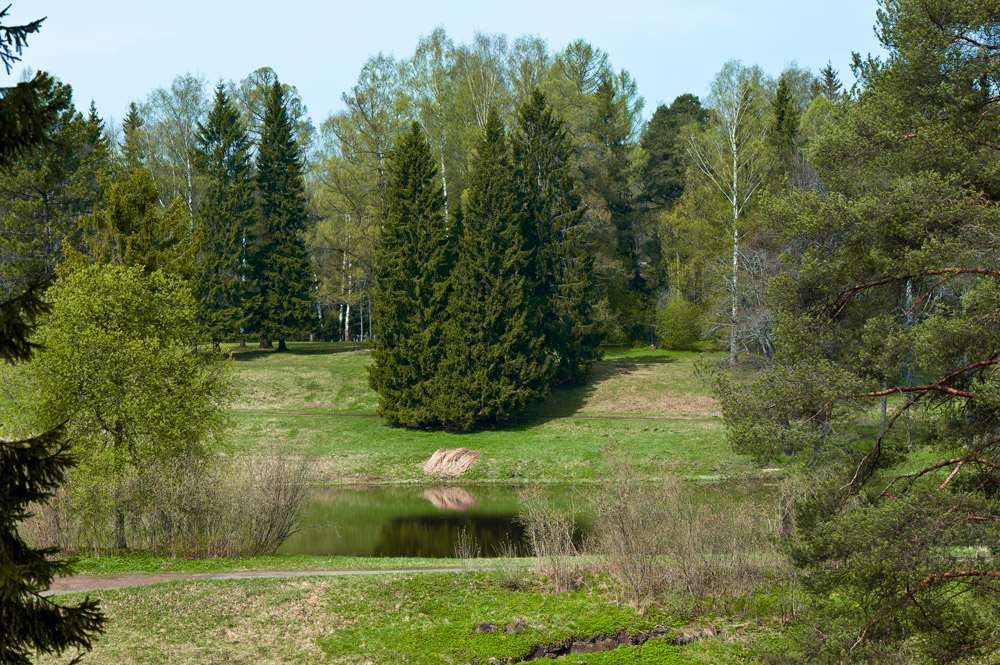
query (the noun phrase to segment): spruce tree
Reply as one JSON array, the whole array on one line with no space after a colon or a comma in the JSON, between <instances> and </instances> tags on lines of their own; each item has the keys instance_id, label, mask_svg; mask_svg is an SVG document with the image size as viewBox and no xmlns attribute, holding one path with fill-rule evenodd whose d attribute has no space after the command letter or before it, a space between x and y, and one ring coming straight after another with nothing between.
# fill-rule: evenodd
<instances>
[{"instance_id":1,"label":"spruce tree","mask_svg":"<svg viewBox=\"0 0 1000 665\"><path fill-rule=\"evenodd\" d=\"M136 102L131 102L122 126L122 142L120 148L120 156L122 169L128 174L145 165L145 156L143 130L144 122Z\"/></svg>"},{"instance_id":2,"label":"spruce tree","mask_svg":"<svg viewBox=\"0 0 1000 665\"><path fill-rule=\"evenodd\" d=\"M376 250L375 287L373 297L375 346L372 353L374 365L369 368L369 383L379 394L378 413L390 423L408 426L434 425L437 419L434 402L438 366L444 354L443 335L452 256L452 242L444 213L444 197L431 148L415 121L409 131L398 138L389 164L390 176L386 193L388 213L380 229Z\"/></svg>"},{"instance_id":3,"label":"spruce tree","mask_svg":"<svg viewBox=\"0 0 1000 665\"><path fill-rule=\"evenodd\" d=\"M786 159L795 152L795 140L798 133L799 119L799 114L794 96L788 83L786 76L782 75L779 80L775 95L772 101L772 122L769 133L769 137L780 158Z\"/></svg>"},{"instance_id":4,"label":"spruce tree","mask_svg":"<svg viewBox=\"0 0 1000 665\"><path fill-rule=\"evenodd\" d=\"M545 352L545 333L535 327L533 286L525 276L530 253L523 231L521 203L518 196L505 133L496 111L490 110L484 132L476 144L458 248L458 260L452 278L453 291L448 303L445 339L448 347L439 373L438 408L440 421L445 427L467 430L478 424L507 419L512 413L546 394L554 362Z\"/></svg>"},{"instance_id":5,"label":"spruce tree","mask_svg":"<svg viewBox=\"0 0 1000 665\"><path fill-rule=\"evenodd\" d=\"M579 192L570 172L572 147L563 124L546 104L543 94L536 89L519 110L519 127L511 140L519 193L523 202L523 231L529 254L525 274L532 286L534 303L529 312L534 327L545 332L545 346L557 364L556 381L580 382L586 375L590 366L599 356L598 346L602 338L590 312L594 293L592 277L593 253L584 238L583 209Z\"/></svg>"},{"instance_id":6,"label":"spruce tree","mask_svg":"<svg viewBox=\"0 0 1000 665\"><path fill-rule=\"evenodd\" d=\"M250 154L251 142L238 112L221 83L217 88L214 106L205 123L199 125L194 159L196 166L206 177L206 190L196 215L202 234L202 246L194 281L194 286L208 334L213 342L236 338L246 326L248 308L253 307L253 295L246 277L247 249L253 241L253 232L257 217L254 196L254 186Z\"/></svg>"},{"instance_id":7,"label":"spruce tree","mask_svg":"<svg viewBox=\"0 0 1000 665\"><path fill-rule=\"evenodd\" d=\"M28 665L31 652L57 654L70 649L90 650L93 638L101 632L105 620L98 608L98 601L87 598L75 606L61 605L42 595L55 577L70 574L72 561L52 558L58 553L58 548L31 548L19 535L17 525L30 517L30 504L47 502L55 488L63 483L65 470L73 464L62 435L61 427L31 438L17 441L0 441L0 664ZM30 358L33 349L28 340L36 319L45 311L37 288L0 304L0 360L7 362L24 361Z\"/></svg>"},{"instance_id":8,"label":"spruce tree","mask_svg":"<svg viewBox=\"0 0 1000 665\"><path fill-rule=\"evenodd\" d=\"M260 205L261 229L252 257L253 278L259 297L252 324L261 340L261 348L271 348L271 340L279 340L278 351L286 350L285 342L287 338L304 334L310 322L313 274L302 236L306 222L305 197L301 158L281 84L275 79L268 94L257 157L257 187Z\"/></svg>"},{"instance_id":9,"label":"spruce tree","mask_svg":"<svg viewBox=\"0 0 1000 665\"><path fill-rule=\"evenodd\" d=\"M838 100L842 91L842 84L838 77L838 72L832 67L832 63L828 62L826 66L821 70L822 80L820 83L820 91L829 101L834 102Z\"/></svg>"}]
</instances>

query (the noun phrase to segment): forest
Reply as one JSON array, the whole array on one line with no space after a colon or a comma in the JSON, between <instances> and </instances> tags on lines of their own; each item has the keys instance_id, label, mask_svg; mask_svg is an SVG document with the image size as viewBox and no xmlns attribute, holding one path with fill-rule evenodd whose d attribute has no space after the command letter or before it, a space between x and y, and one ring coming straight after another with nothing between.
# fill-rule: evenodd
<instances>
[{"instance_id":1,"label":"forest","mask_svg":"<svg viewBox=\"0 0 1000 665\"><path fill-rule=\"evenodd\" d=\"M287 518L261 525L254 513L291 511L294 470L270 466L276 494L239 502L259 471L228 475L226 407L234 398L230 358L239 353L286 354L298 342L367 342L366 378L390 437L513 432L548 395L589 386L603 353L618 348L697 353L696 377L711 389L730 454L783 477L767 540L788 566L768 569L757 593L781 593L781 621L738 662L988 663L1000 650L1000 382L1000 264L1000 1L883 0L874 20L886 57L852 57L853 86L845 88L832 64L813 72L793 64L776 73L732 59L715 75L704 98L685 93L647 118L636 80L600 48L581 38L554 52L542 39L483 33L457 44L442 27L423 37L410 57L371 56L343 98L344 108L315 125L295 86L268 67L216 84L188 72L132 103L120 127L77 105L70 84L41 71L4 90L0 182L0 357L17 368L4 372L2 457L0 543L1 573L0 617L22 617L21 596L45 588L63 563L43 563L56 550L30 549L17 533L30 503L61 495L73 507L53 518L95 551L166 550L216 531L203 516L215 511L248 533L241 542L203 545L236 556L273 552L294 526ZM27 662L25 643L42 652L90 646L105 621L87 599L29 623L9 644L0 634L0 662ZM654 473L624 478L603 519L635 519L636 531L655 531L666 513ZM618 569L588 569L640 611L656 595ZM621 546L652 571L675 551L625 538ZM38 23L1 30L8 72ZM790 617L784 617L786 587L805 595ZM39 637L46 621L66 626L65 633ZM73 495L56 494L68 476ZM188 492L193 477L206 492Z\"/></svg>"}]
</instances>

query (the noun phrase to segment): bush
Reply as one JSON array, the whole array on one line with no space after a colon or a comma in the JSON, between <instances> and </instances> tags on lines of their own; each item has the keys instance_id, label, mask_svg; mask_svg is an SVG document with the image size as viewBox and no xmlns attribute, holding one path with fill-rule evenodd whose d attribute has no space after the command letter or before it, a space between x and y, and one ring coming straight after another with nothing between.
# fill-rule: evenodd
<instances>
[{"instance_id":1,"label":"bush","mask_svg":"<svg viewBox=\"0 0 1000 665\"><path fill-rule=\"evenodd\" d=\"M536 486L519 492L519 502L521 506L517 519L524 526L526 538L532 555L536 557L539 572L550 579L556 592L572 590L577 576L577 567L574 559L577 554L577 549L573 539L575 527L573 511L556 507L545 498Z\"/></svg>"},{"instance_id":2,"label":"bush","mask_svg":"<svg viewBox=\"0 0 1000 665\"><path fill-rule=\"evenodd\" d=\"M708 604L746 611L745 597L782 579L788 566L776 539L777 523L770 502L749 501L738 503L723 500L727 487L699 487L672 476L651 483L635 474L628 449L612 447L605 451L606 481L593 495L594 532L587 543L586 553L598 572L607 576L624 601L640 606L667 590L686 597L693 605Z\"/></svg>"},{"instance_id":3,"label":"bush","mask_svg":"<svg viewBox=\"0 0 1000 665\"><path fill-rule=\"evenodd\" d=\"M122 484L122 493L115 498L95 484L70 481L47 504L34 507L34 517L23 525L26 539L39 546L58 546L70 553L99 555L113 551L117 535L116 508L120 502L128 506L125 535L132 549L154 555L179 557L210 556L230 557L271 554L294 532L300 520L304 498L305 464L291 460L280 452L267 458L236 464L217 456L214 464L206 464L202 457L181 459L154 465L128 476Z\"/></svg>"},{"instance_id":4,"label":"bush","mask_svg":"<svg viewBox=\"0 0 1000 665\"><path fill-rule=\"evenodd\" d=\"M680 297L674 297L663 307L657 311L656 328L657 337L661 346L666 349L675 350L690 350L701 337L701 312L697 306Z\"/></svg>"}]
</instances>

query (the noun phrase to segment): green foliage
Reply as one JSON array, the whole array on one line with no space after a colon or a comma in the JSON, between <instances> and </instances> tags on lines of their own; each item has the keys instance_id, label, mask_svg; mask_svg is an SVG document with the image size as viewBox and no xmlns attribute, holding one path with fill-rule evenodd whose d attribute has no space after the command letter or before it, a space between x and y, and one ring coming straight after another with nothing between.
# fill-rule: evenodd
<instances>
[{"instance_id":1,"label":"green foliage","mask_svg":"<svg viewBox=\"0 0 1000 665\"><path fill-rule=\"evenodd\" d=\"M602 339L595 320L592 304L596 292L593 273L594 256L591 244L585 239L584 212L577 186L570 174L571 145L563 123L554 117L542 93L536 90L519 110L519 125L511 140L513 161L516 165L516 181L524 207L524 235L529 252L525 274L533 286L534 329L544 330L546 350L557 359L556 380L578 384L585 378L592 363L600 357L598 347Z\"/></svg>"},{"instance_id":2,"label":"green foliage","mask_svg":"<svg viewBox=\"0 0 1000 665\"><path fill-rule=\"evenodd\" d=\"M779 80L771 106L772 117L768 137L781 159L787 159L795 152L796 139L799 129L800 115L797 107L797 103L793 96L786 77L783 75Z\"/></svg>"},{"instance_id":3,"label":"green foliage","mask_svg":"<svg viewBox=\"0 0 1000 665\"><path fill-rule=\"evenodd\" d=\"M453 261L453 243L444 215L444 201L430 147L415 121L409 132L399 137L393 151L387 193L388 213L380 229L376 255L376 286L373 305L376 313L375 344L372 355L375 364L368 369L370 386L379 393L378 413L393 425L422 426L438 422L438 365L445 354L444 337L450 273Z\"/></svg>"},{"instance_id":4,"label":"green foliage","mask_svg":"<svg viewBox=\"0 0 1000 665\"><path fill-rule=\"evenodd\" d=\"M47 86L37 91L39 105L61 107L45 130L45 140L32 148L24 150L9 167L0 171L0 256L0 293L20 293L28 285L48 278L61 258L63 238L78 234L80 215L91 211L101 197L100 178L107 168L108 152L101 121L95 114L86 119L73 108L70 86L49 79Z\"/></svg>"},{"instance_id":5,"label":"green foliage","mask_svg":"<svg viewBox=\"0 0 1000 665\"><path fill-rule=\"evenodd\" d=\"M817 81L816 91L826 99L831 102L837 102L842 94L842 84L838 77L838 72L832 67L832 63L828 62L826 66L820 72L822 78Z\"/></svg>"},{"instance_id":6,"label":"green foliage","mask_svg":"<svg viewBox=\"0 0 1000 665\"><path fill-rule=\"evenodd\" d=\"M995 436L1000 404L995 366L1000 352L996 313L1000 304L995 257L1000 229L997 146L1000 142L993 101L998 62L982 54L994 47L998 3L886 1L879 15L879 33L891 57L854 63L862 90L856 100L843 100L810 145L810 157L832 193L792 193L770 210L785 243L784 270L770 285L777 351L773 367L741 384L734 377L723 392L725 421L736 447L763 460L790 456L807 466L811 486L796 503L797 538L789 548L810 594L809 630L797 645L808 662L881 662L904 655L923 662L980 662L1000 645L1000 615L995 601L1000 573L998 559L968 561L962 554L999 542L1000 439Z\"/></svg>"},{"instance_id":7,"label":"green foliage","mask_svg":"<svg viewBox=\"0 0 1000 665\"><path fill-rule=\"evenodd\" d=\"M138 106L135 102L130 102L128 110L122 125L122 141L120 147L120 168L126 174L132 173L143 167L146 163L146 139L143 128L145 123Z\"/></svg>"},{"instance_id":8,"label":"green foliage","mask_svg":"<svg viewBox=\"0 0 1000 665\"><path fill-rule=\"evenodd\" d=\"M159 271L186 278L190 276L201 240L200 234L191 232L190 216L183 202L176 198L165 210L158 204L158 195L150 174L142 167L129 174L122 174L117 181L106 184L104 199L105 207L81 218L80 225L83 232L76 249L68 242L63 247L65 262L59 269L62 274L88 265L105 263L121 266L138 266L148 273Z\"/></svg>"},{"instance_id":9,"label":"green foliage","mask_svg":"<svg viewBox=\"0 0 1000 665\"><path fill-rule=\"evenodd\" d=\"M709 116L696 95L685 94L675 98L669 107L663 104L658 107L644 129L641 145L646 154L646 158L641 177L642 195L644 199L658 206L672 207L684 191L685 173L687 169L687 151L684 143L686 138L682 130L690 124L703 125L709 121Z\"/></svg>"},{"instance_id":10,"label":"green foliage","mask_svg":"<svg viewBox=\"0 0 1000 665\"><path fill-rule=\"evenodd\" d=\"M46 93L54 87L54 79L46 72L39 72L29 81L21 82L14 86L0 88L0 167L8 165L25 151L49 140L46 134L59 113L66 109L66 99L46 99ZM20 53L22 46L26 44L26 36L38 30L41 20L22 26L0 26L0 39L3 43L0 56L7 71L18 58L10 51L13 43L15 52ZM0 14L0 18L6 15L9 5Z\"/></svg>"},{"instance_id":11,"label":"green foliage","mask_svg":"<svg viewBox=\"0 0 1000 665\"><path fill-rule=\"evenodd\" d=\"M32 406L36 429L64 422L80 464L74 476L74 492L89 499L95 518L113 512L115 520L116 547L124 548L124 521L127 511L120 498L126 477L172 459L203 456L224 422L219 408L227 392L223 365L197 351L194 345L202 338L197 309L192 295L180 280L158 271L147 275L142 268L96 264L65 275L51 291L52 309L38 335L44 350L29 368L37 390L37 402Z\"/></svg>"},{"instance_id":12,"label":"green foliage","mask_svg":"<svg viewBox=\"0 0 1000 665\"><path fill-rule=\"evenodd\" d=\"M834 105L825 95L818 95L810 104L800 121L798 133L807 144L813 138L820 135L823 129L834 110Z\"/></svg>"},{"instance_id":13,"label":"green foliage","mask_svg":"<svg viewBox=\"0 0 1000 665\"><path fill-rule=\"evenodd\" d=\"M75 606L60 605L42 596L57 575L71 575L73 561L55 558L59 550L55 548L31 548L20 536L17 525L30 517L31 503L47 501L65 478L65 471L74 464L60 426L38 435L15 441L0 440L0 626L0 662L16 665L28 665L31 652L59 654L68 649L90 650L94 637L102 631L104 619L95 600L86 599ZM0 360L9 363L29 360L33 349L27 338L47 308L41 301L37 290L29 290L17 298L0 302Z\"/></svg>"},{"instance_id":14,"label":"green foliage","mask_svg":"<svg viewBox=\"0 0 1000 665\"><path fill-rule=\"evenodd\" d=\"M249 154L251 143L237 111L220 83L216 91L215 104L204 125L199 125L196 148L193 157L196 166L206 177L206 188L196 217L202 233L201 252L193 282L208 336L214 342L237 337L246 326L248 313L255 305L246 266L248 258L247 248L253 244L257 220L251 160Z\"/></svg>"},{"instance_id":15,"label":"green foliage","mask_svg":"<svg viewBox=\"0 0 1000 665\"><path fill-rule=\"evenodd\" d=\"M682 297L678 296L673 298L657 312L656 333L659 344L662 348L672 350L690 350L701 337L702 323L701 325L702 314L699 308Z\"/></svg>"},{"instance_id":16,"label":"green foliage","mask_svg":"<svg viewBox=\"0 0 1000 665\"><path fill-rule=\"evenodd\" d=\"M252 270L254 285L259 293L259 304L250 323L251 330L259 334L266 348L272 339L279 339L279 350L283 349L287 338L303 335L310 326L313 279L311 263L305 249L303 235L306 223L305 192L299 148L293 132L293 123L287 107L287 97L276 77L267 98L257 158L257 187L260 203L261 229L252 253Z\"/></svg>"},{"instance_id":17,"label":"green foliage","mask_svg":"<svg viewBox=\"0 0 1000 665\"><path fill-rule=\"evenodd\" d=\"M0 441L0 626L0 662L13 665L28 665L31 652L60 654L68 649L89 650L95 637L100 633L105 622L97 601L87 598L75 606L58 604L42 595L56 576L72 574L72 560L54 558L58 553L58 548L31 548L19 535L17 525L30 517L30 504L46 502L64 481L66 469L74 465L59 427L40 435L17 441ZM0 303L0 310L7 310L11 303Z\"/></svg>"},{"instance_id":18,"label":"green foliage","mask_svg":"<svg viewBox=\"0 0 1000 665\"><path fill-rule=\"evenodd\" d=\"M485 130L477 146L458 249L458 261L453 273L445 333L446 355L440 367L439 419L446 427L467 430L478 423L504 420L520 408L537 400L547 392L555 363L546 353L544 331L534 329L533 286L525 275L530 250L523 233L522 211L517 191L506 138L496 111L491 111Z\"/></svg>"}]
</instances>

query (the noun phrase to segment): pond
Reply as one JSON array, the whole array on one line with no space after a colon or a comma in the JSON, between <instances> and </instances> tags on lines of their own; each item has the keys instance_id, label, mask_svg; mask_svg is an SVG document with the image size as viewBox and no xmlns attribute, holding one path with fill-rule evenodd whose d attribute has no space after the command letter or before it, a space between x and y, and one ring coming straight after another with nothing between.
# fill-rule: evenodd
<instances>
[{"instance_id":1,"label":"pond","mask_svg":"<svg viewBox=\"0 0 1000 665\"><path fill-rule=\"evenodd\" d=\"M455 556L455 547L461 533L473 534L485 557L493 557L507 540L524 554L524 530L517 520L520 493L525 488L510 486L448 486L407 487L316 487L308 493L301 530L291 536L278 551L282 554L447 558ZM571 510L575 516L575 538L579 543L592 528L592 517L586 507L595 490L593 486L562 486L544 486L537 489L554 505ZM690 491L724 511L730 503L750 500L767 500L774 488L757 483L691 484Z\"/></svg>"}]
</instances>

